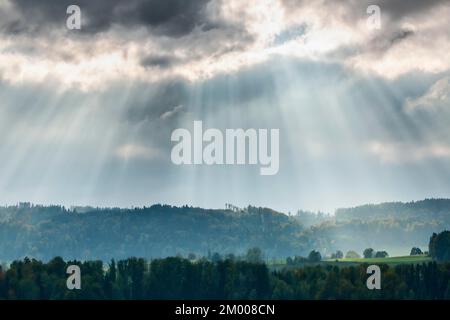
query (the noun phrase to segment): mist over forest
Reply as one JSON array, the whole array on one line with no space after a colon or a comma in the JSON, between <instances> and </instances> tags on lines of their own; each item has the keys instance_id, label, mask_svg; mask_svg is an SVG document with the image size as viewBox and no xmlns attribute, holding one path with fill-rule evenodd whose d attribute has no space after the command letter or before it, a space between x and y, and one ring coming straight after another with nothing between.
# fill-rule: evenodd
<instances>
[{"instance_id":1,"label":"mist over forest","mask_svg":"<svg viewBox=\"0 0 450 320\"><path fill-rule=\"evenodd\" d=\"M369 246L377 250L386 250L391 255L408 255L411 247L419 247L426 251L432 233L450 229L450 199L428 199L421 201L406 203L396 202L339 209L332 215L302 211L289 215L266 208L249 207L240 209L229 205L226 209L204 209L185 206L179 207L164 205L129 209L80 207L44 206L22 203L17 205L0 207L0 262L6 262L28 257L47 261L58 255L66 259L93 260L125 259L129 257L158 258L172 256L207 256L213 253L243 255L249 248L260 247L266 259L283 258L291 256L306 256L312 250L317 250L325 257L338 250L345 252L352 250L360 253Z\"/></svg>"}]
</instances>

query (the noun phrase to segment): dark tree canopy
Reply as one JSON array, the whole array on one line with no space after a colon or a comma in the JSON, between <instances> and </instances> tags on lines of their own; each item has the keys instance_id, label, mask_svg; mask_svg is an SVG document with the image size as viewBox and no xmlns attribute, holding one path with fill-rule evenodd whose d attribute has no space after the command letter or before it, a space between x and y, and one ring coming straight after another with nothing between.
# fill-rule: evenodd
<instances>
[{"instance_id":1,"label":"dark tree canopy","mask_svg":"<svg viewBox=\"0 0 450 320\"><path fill-rule=\"evenodd\" d=\"M444 231L438 234L434 233L430 239L429 246L429 255L434 259L438 261L450 261L450 231Z\"/></svg>"},{"instance_id":2,"label":"dark tree canopy","mask_svg":"<svg viewBox=\"0 0 450 320\"><path fill-rule=\"evenodd\" d=\"M377 251L374 256L376 258L385 258L389 256L389 254L385 251Z\"/></svg>"},{"instance_id":3,"label":"dark tree canopy","mask_svg":"<svg viewBox=\"0 0 450 320\"><path fill-rule=\"evenodd\" d=\"M372 258L374 255L374 249L370 248L368 248L364 250L363 254L364 258Z\"/></svg>"},{"instance_id":4,"label":"dark tree canopy","mask_svg":"<svg viewBox=\"0 0 450 320\"><path fill-rule=\"evenodd\" d=\"M313 250L309 253L308 258L308 260L311 262L320 262L322 260L322 256L321 256L320 252L316 251L317 250Z\"/></svg>"},{"instance_id":5,"label":"dark tree canopy","mask_svg":"<svg viewBox=\"0 0 450 320\"><path fill-rule=\"evenodd\" d=\"M413 247L411 250L410 254L411 256L418 255L422 255L423 253L421 249L417 247Z\"/></svg>"},{"instance_id":6,"label":"dark tree canopy","mask_svg":"<svg viewBox=\"0 0 450 320\"><path fill-rule=\"evenodd\" d=\"M113 260L107 265L100 261L65 261L58 257L46 263L33 259L16 260L6 269L0 269L0 299L54 299L58 300L75 299L89 300L94 299L186 299L190 300L207 299L367 299L450 299L450 263L442 263L430 262L418 265L406 264L395 266L384 265L382 269L383 275L383 290L367 290L366 283L367 277L365 264L339 267L321 264L307 264L301 267L294 266L276 271L270 269L263 263L251 263L247 261L226 259L215 262L205 259L200 259L194 262L178 257L171 257L163 259L147 260L140 258L132 258L117 261ZM79 265L81 272L81 290L68 290L66 286L66 268L72 264ZM318 256L318 252L314 250L314 256Z\"/></svg>"}]
</instances>

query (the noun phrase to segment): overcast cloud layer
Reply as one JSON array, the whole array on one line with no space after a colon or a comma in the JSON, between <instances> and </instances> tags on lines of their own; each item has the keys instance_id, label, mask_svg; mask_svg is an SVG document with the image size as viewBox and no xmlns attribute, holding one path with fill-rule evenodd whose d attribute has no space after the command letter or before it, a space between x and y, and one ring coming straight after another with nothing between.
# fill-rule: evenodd
<instances>
[{"instance_id":1,"label":"overcast cloud layer","mask_svg":"<svg viewBox=\"0 0 450 320\"><path fill-rule=\"evenodd\" d=\"M0 0L0 158L0 204L27 201L42 203L136 206L159 202L221 208L225 203L263 205L286 211L301 208L330 211L337 207L373 202L450 196L450 26L450 1L391 1L211 0L78 0ZM280 128L280 170L277 176L260 177L255 166L193 167L176 167L170 162L171 131L180 127L192 128L193 120L202 120L205 127L228 128ZM76 3L82 11L82 30L68 30L66 8ZM368 5L378 5L381 9L381 30L372 30L366 26Z\"/></svg>"}]
</instances>

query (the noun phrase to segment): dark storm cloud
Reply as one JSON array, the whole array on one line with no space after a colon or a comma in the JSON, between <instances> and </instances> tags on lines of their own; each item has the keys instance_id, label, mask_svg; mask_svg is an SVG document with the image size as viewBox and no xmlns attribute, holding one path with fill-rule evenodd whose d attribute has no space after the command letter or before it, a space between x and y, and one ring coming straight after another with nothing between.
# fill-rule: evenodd
<instances>
[{"instance_id":1,"label":"dark storm cloud","mask_svg":"<svg viewBox=\"0 0 450 320\"><path fill-rule=\"evenodd\" d=\"M406 1L402 0L379 0L377 1L373 1L369 4L374 4L379 5L382 10L390 15L394 19L401 18L405 16L413 15L418 14L423 14L430 9L438 5L445 4L450 4L450 0L410 0Z\"/></svg>"},{"instance_id":2,"label":"dark storm cloud","mask_svg":"<svg viewBox=\"0 0 450 320\"><path fill-rule=\"evenodd\" d=\"M150 55L141 59L141 62L140 62L143 67L158 67L163 69L168 68L172 66L178 62L178 58L167 55Z\"/></svg>"},{"instance_id":3,"label":"dark storm cloud","mask_svg":"<svg viewBox=\"0 0 450 320\"><path fill-rule=\"evenodd\" d=\"M113 25L118 25L129 28L138 27L147 27L155 34L173 37L180 37L190 33L196 27L207 27L209 23L205 9L210 0L132 0L128 1L118 0L98 0L94 1L88 0L42 0L38 1L32 0L12 0L13 7L19 12L20 18L10 22L3 27L4 32L17 33L41 31L48 27L54 28L59 25L64 28L67 17L66 11L67 7L74 4L80 6L82 13L83 25L82 32L96 33L108 30Z\"/></svg>"},{"instance_id":4,"label":"dark storm cloud","mask_svg":"<svg viewBox=\"0 0 450 320\"><path fill-rule=\"evenodd\" d=\"M319 4L330 9L331 11L338 6L347 7L348 11L346 14L350 20L358 16L366 15L366 10L369 5L379 5L383 14L387 14L393 20L402 18L407 16L424 14L430 9L442 4L450 4L450 0L369 0L343 0L339 1L331 0L314 1L300 0L281 0L284 6L289 10L293 8L300 8L304 6L309 6L315 4Z\"/></svg>"}]
</instances>

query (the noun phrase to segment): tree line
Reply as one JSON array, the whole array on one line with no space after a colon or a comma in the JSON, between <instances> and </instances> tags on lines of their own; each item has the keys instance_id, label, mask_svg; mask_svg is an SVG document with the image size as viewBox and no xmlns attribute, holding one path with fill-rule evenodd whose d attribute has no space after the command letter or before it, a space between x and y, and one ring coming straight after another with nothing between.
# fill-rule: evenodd
<instances>
[{"instance_id":1,"label":"tree line","mask_svg":"<svg viewBox=\"0 0 450 320\"><path fill-rule=\"evenodd\" d=\"M14 261L7 270L0 269L0 299L450 299L450 263L431 262L418 265L401 265L395 266L381 265L382 277L382 290L368 290L366 286L367 274L367 265L347 266L342 267L321 264L302 267L286 268L276 271L269 268L266 264L237 260L227 259L214 262L204 259L193 261L178 257L150 260L135 258L109 262L106 266L100 261L65 261L58 256L47 263L32 259ZM81 290L68 290L66 286L66 268L73 264L79 265L81 270Z\"/></svg>"},{"instance_id":2,"label":"tree line","mask_svg":"<svg viewBox=\"0 0 450 320\"><path fill-rule=\"evenodd\" d=\"M16 260L7 267L0 266L0 299L450 299L450 238L450 230L430 236L429 253L434 261L420 264L405 264L393 266L381 263L382 277L382 290L368 290L366 286L367 272L367 263L354 266L341 266L321 263L321 253L313 249L307 257L286 258L288 267L279 270L270 268L264 262L264 255L259 248L249 249L245 256L237 257L231 254L223 257L217 252L202 258L191 255L189 259L178 257L149 260L141 258L130 258L117 261L113 259L106 265L101 261L65 261L59 256L46 263L35 259ZM69 265L79 265L82 277L82 288L78 290L68 290L66 284L68 275L66 271ZM364 256L374 256L374 250L369 248L364 251ZM420 254L420 248L412 248L411 255ZM294 264L303 263L301 267Z\"/></svg>"}]
</instances>

